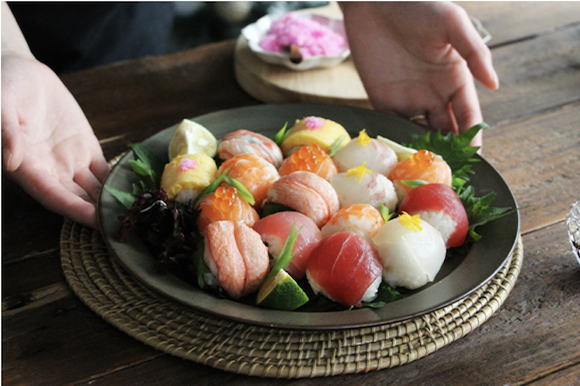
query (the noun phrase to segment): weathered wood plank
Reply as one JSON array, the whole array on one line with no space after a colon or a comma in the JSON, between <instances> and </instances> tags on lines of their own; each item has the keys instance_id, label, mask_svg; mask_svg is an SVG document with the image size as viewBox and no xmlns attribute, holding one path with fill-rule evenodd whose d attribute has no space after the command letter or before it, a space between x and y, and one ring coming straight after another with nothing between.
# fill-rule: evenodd
<instances>
[{"instance_id":1,"label":"weathered wood plank","mask_svg":"<svg viewBox=\"0 0 580 386\"><path fill-rule=\"evenodd\" d=\"M566 366L561 370L549 374L545 376L540 378L536 381L530 383L527 385L534 386L548 386L552 385L565 386L577 386L580 382L580 362L575 364ZM513 386L518 386L517 384Z\"/></svg>"},{"instance_id":2,"label":"weathered wood plank","mask_svg":"<svg viewBox=\"0 0 580 386\"><path fill-rule=\"evenodd\" d=\"M497 48L492 51L494 63L500 82L499 90L491 91L478 86L479 95L484 120L494 126L517 121L548 110L579 101L580 77L580 23L557 31L511 45Z\"/></svg>"},{"instance_id":3,"label":"weathered wood plank","mask_svg":"<svg viewBox=\"0 0 580 386\"><path fill-rule=\"evenodd\" d=\"M521 232L527 232L563 219L570 205L580 198L578 194L578 186L580 186L580 132L578 128L578 117L580 113L580 102L566 108L542 115L511 125L493 128L485 133L484 138L485 147L483 153L487 160L498 169L514 193L521 209Z\"/></svg>"},{"instance_id":4,"label":"weathered wood plank","mask_svg":"<svg viewBox=\"0 0 580 386\"><path fill-rule=\"evenodd\" d=\"M2 176L2 197L3 203L11 203L3 206L2 251L2 260L3 264L22 259L29 258L47 251L54 251L59 249L58 241L63 221L62 217L48 211L24 192L17 184Z\"/></svg>"},{"instance_id":5,"label":"weathered wood plank","mask_svg":"<svg viewBox=\"0 0 580 386\"><path fill-rule=\"evenodd\" d=\"M139 363L148 361L163 354L139 342L115 328L111 328L106 322L81 303L79 299L70 292L63 297L59 297L48 303L21 310L15 310L2 317L3 330L2 351L2 380L4 385L59 385L90 381L91 377L109 373Z\"/></svg>"},{"instance_id":6,"label":"weathered wood plank","mask_svg":"<svg viewBox=\"0 0 580 386\"><path fill-rule=\"evenodd\" d=\"M177 123L182 119L196 116L218 110L260 103L244 92L235 81L233 65L233 55L235 41L231 40L161 57L149 57L132 61L121 62L88 70L81 73L65 75L61 79L74 95L85 112L98 138L103 139L134 131L153 133Z\"/></svg>"},{"instance_id":7,"label":"weathered wood plank","mask_svg":"<svg viewBox=\"0 0 580 386\"><path fill-rule=\"evenodd\" d=\"M493 2L461 2L455 2L467 10L468 14L479 19L483 25L492 35L492 39L489 43L491 47L504 44L526 38L530 38L543 33L547 33L560 27L580 21L580 2L533 2L529 1Z\"/></svg>"}]
</instances>

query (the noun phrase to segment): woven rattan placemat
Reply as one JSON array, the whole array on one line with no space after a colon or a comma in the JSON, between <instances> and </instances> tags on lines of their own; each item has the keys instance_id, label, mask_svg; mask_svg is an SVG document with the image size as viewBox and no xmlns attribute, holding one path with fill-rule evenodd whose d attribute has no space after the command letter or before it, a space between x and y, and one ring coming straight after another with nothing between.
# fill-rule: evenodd
<instances>
[{"instance_id":1,"label":"woven rattan placemat","mask_svg":"<svg viewBox=\"0 0 580 386\"><path fill-rule=\"evenodd\" d=\"M70 287L85 304L111 324L142 342L164 352L230 372L266 377L287 378L316 377L365 372L399 366L426 356L464 336L486 321L504 302L515 283L523 261L523 247L520 237L512 255L504 267L488 282L474 293L451 305L425 315L400 322L373 327L328 331L303 331L255 326L219 318L196 311L152 292L137 282L120 266L109 252L99 232L67 220L61 232L61 258L63 270Z\"/></svg>"}]
</instances>

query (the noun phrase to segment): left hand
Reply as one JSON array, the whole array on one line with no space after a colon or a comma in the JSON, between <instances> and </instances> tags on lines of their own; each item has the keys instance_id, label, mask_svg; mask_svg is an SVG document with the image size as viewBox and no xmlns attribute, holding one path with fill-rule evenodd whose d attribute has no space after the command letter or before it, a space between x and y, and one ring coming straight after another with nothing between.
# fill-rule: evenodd
<instances>
[{"instance_id":1,"label":"left hand","mask_svg":"<svg viewBox=\"0 0 580 386\"><path fill-rule=\"evenodd\" d=\"M483 121L473 77L490 89L498 89L498 80L492 64L491 54L472 24L466 12L460 7L452 3L442 2L414 3L341 3L353 59L372 104L378 110L391 112L406 118L425 116L423 123L441 131L459 133ZM471 143L475 146L481 146L481 133Z\"/></svg>"}]
</instances>

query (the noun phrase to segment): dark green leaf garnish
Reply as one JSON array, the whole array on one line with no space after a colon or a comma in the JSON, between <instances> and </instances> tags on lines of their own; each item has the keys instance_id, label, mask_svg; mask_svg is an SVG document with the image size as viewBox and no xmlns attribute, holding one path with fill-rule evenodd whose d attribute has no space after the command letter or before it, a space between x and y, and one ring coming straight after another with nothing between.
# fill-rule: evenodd
<instances>
[{"instance_id":1,"label":"dark green leaf garnish","mask_svg":"<svg viewBox=\"0 0 580 386\"><path fill-rule=\"evenodd\" d=\"M404 298L404 296L394 289L385 283L381 283L378 289L376 298L369 302L362 302L362 307L375 308L382 308L388 303Z\"/></svg>"},{"instance_id":2,"label":"dark green leaf garnish","mask_svg":"<svg viewBox=\"0 0 580 386\"><path fill-rule=\"evenodd\" d=\"M104 188L114 196L126 209L130 209L135 201L136 199L134 195L129 193L123 192L119 190L108 185L104 185Z\"/></svg>"},{"instance_id":3,"label":"dark green leaf garnish","mask_svg":"<svg viewBox=\"0 0 580 386\"><path fill-rule=\"evenodd\" d=\"M419 150L426 149L439 155L447 162L451 169L454 177L458 177L469 181L469 175L474 173L471 163L480 161L474 157L479 148L470 146L470 142L477 134L482 129L489 127L486 123L481 123L457 135L450 133L444 136L438 131L434 133L431 139L431 132L421 136L412 133L412 142L407 146Z\"/></svg>"},{"instance_id":4,"label":"dark green leaf garnish","mask_svg":"<svg viewBox=\"0 0 580 386\"><path fill-rule=\"evenodd\" d=\"M516 210L509 207L500 208L494 207L490 207L490 204L497 194L492 192L482 197L475 197L475 192L473 186L467 186L463 191L458 194L466 210L469 222L468 236L474 241L480 240L481 236L475 232L475 228L514 212Z\"/></svg>"},{"instance_id":5,"label":"dark green leaf garnish","mask_svg":"<svg viewBox=\"0 0 580 386\"><path fill-rule=\"evenodd\" d=\"M272 203L268 203L263 207L262 211L261 218L263 218L267 216L278 212L289 211L295 211L295 210L286 206L280 204Z\"/></svg>"}]
</instances>

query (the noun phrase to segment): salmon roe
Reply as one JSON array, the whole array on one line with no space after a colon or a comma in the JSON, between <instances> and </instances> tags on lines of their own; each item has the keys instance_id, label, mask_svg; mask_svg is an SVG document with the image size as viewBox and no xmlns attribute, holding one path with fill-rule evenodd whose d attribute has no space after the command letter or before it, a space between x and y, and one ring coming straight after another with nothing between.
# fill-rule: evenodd
<instances>
[{"instance_id":1,"label":"salmon roe","mask_svg":"<svg viewBox=\"0 0 580 386\"><path fill-rule=\"evenodd\" d=\"M222 212L227 213L232 211L237 200L237 189L231 186L226 189L225 187L219 187L215 192L215 199L213 204L215 208Z\"/></svg>"},{"instance_id":2,"label":"salmon roe","mask_svg":"<svg viewBox=\"0 0 580 386\"><path fill-rule=\"evenodd\" d=\"M416 166L420 169L427 169L432 163L436 156L435 154L427 150L423 149L411 155L410 159L411 165Z\"/></svg>"},{"instance_id":3,"label":"salmon roe","mask_svg":"<svg viewBox=\"0 0 580 386\"><path fill-rule=\"evenodd\" d=\"M304 171L312 171L317 166L325 161L327 156L325 152L323 152L317 144L303 145L299 150L293 153L291 157L291 162L295 165L297 170Z\"/></svg>"}]
</instances>

